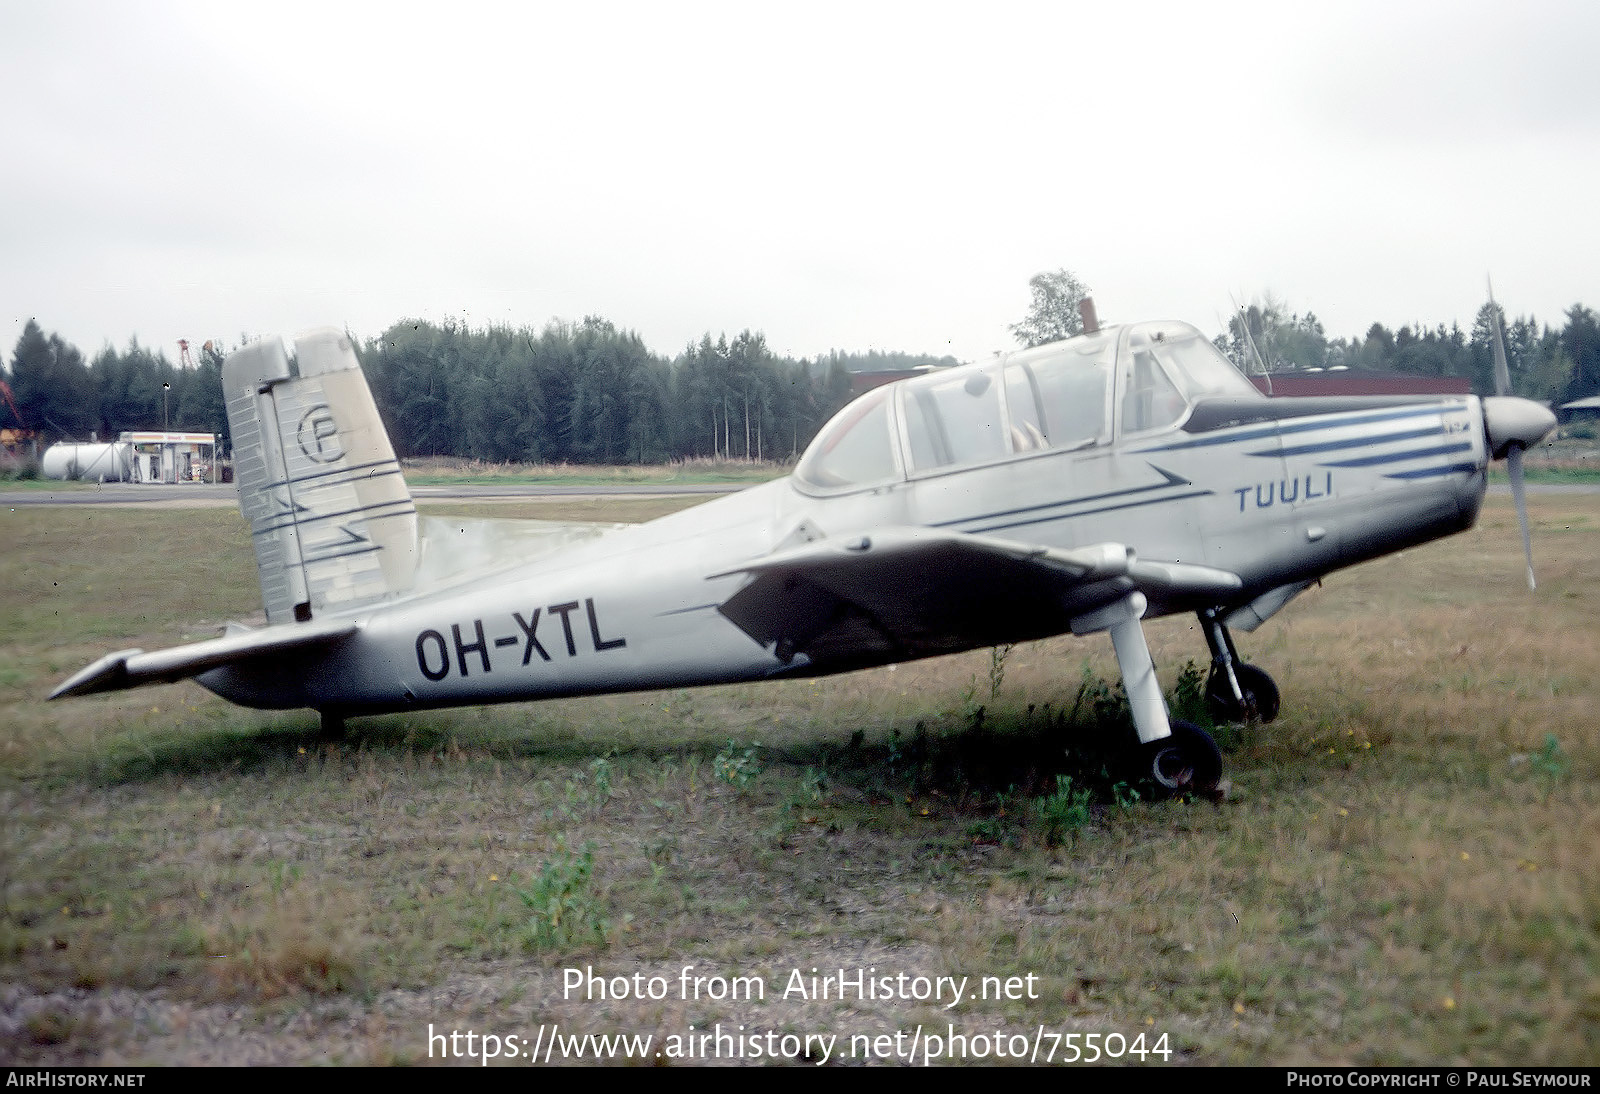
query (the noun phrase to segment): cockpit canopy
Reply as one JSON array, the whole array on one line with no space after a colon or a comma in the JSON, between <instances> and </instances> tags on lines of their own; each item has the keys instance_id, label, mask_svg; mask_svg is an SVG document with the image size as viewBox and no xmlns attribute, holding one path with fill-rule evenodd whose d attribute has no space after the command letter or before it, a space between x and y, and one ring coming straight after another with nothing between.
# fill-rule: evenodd
<instances>
[{"instance_id":1,"label":"cockpit canopy","mask_svg":"<svg viewBox=\"0 0 1600 1094\"><path fill-rule=\"evenodd\" d=\"M1066 451L1111 443L1114 439L1177 427L1197 400L1206 396L1263 397L1247 379L1193 327L1179 322L1151 322L1112 328L957 368L934 372L875 389L849 404L823 427L799 461L794 478L809 491L832 493L1052 451Z\"/></svg>"}]
</instances>

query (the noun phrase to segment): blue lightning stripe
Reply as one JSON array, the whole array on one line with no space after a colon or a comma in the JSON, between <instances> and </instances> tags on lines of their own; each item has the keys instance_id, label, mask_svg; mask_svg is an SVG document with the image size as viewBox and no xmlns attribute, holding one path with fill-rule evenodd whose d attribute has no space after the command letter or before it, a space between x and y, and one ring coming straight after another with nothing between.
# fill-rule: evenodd
<instances>
[{"instance_id":1,"label":"blue lightning stripe","mask_svg":"<svg viewBox=\"0 0 1600 1094\"><path fill-rule=\"evenodd\" d=\"M270 489L285 486L297 486L312 483L316 480L328 479L340 476L347 476L352 480L400 473L400 468L392 457L364 463L335 468L330 470L301 475L286 479L275 480L266 484L262 489ZM361 475L363 471L371 472L377 469L383 469L376 475Z\"/></svg>"},{"instance_id":2,"label":"blue lightning stripe","mask_svg":"<svg viewBox=\"0 0 1600 1094\"><path fill-rule=\"evenodd\" d=\"M383 549L378 545L368 543L367 545L332 550L325 553L308 555L301 560L306 564L317 563L376 552Z\"/></svg>"},{"instance_id":3,"label":"blue lightning stripe","mask_svg":"<svg viewBox=\"0 0 1600 1094\"><path fill-rule=\"evenodd\" d=\"M1420 449L1414 449L1396 453L1369 456L1352 459L1319 463L1319 466L1332 467L1363 467L1443 455L1470 450L1472 446L1469 441Z\"/></svg>"},{"instance_id":4,"label":"blue lightning stripe","mask_svg":"<svg viewBox=\"0 0 1600 1094\"><path fill-rule=\"evenodd\" d=\"M415 504L407 497L334 512L318 512L302 507L297 507L298 511L310 514L305 516L290 515L288 520L275 521L275 517L264 518L264 523L252 530L254 536L278 531L286 527L308 525L323 521L347 517L366 519L376 519L416 514Z\"/></svg>"},{"instance_id":5,"label":"blue lightning stripe","mask_svg":"<svg viewBox=\"0 0 1600 1094\"><path fill-rule=\"evenodd\" d=\"M946 527L1052 509L1057 509L1170 488L1193 486L1193 482L1150 463L1151 468L1163 476L1163 482L1092 495L1087 495L1013 509L972 515L933 523L930 527ZM996 525L996 527L1010 527L1014 524ZM1105 510L1091 510L1097 512Z\"/></svg>"},{"instance_id":6,"label":"blue lightning stripe","mask_svg":"<svg viewBox=\"0 0 1600 1094\"><path fill-rule=\"evenodd\" d=\"M1169 451L1214 446L1278 436L1281 428L1275 423L1270 425L1224 435L1206 437L1194 440L1136 450L1139 453ZM1324 428L1321 424L1316 428Z\"/></svg>"},{"instance_id":7,"label":"blue lightning stripe","mask_svg":"<svg viewBox=\"0 0 1600 1094\"><path fill-rule=\"evenodd\" d=\"M1439 435L1437 426L1373 436L1363 436L1333 441L1315 442L1285 447L1278 453L1266 451L1248 453L1252 455L1271 455L1294 456L1359 447L1370 447L1391 442L1417 439Z\"/></svg>"},{"instance_id":8,"label":"blue lightning stripe","mask_svg":"<svg viewBox=\"0 0 1600 1094\"><path fill-rule=\"evenodd\" d=\"M1195 490L1189 492L1157 498L1152 498L1096 508L984 526L968 530L975 533L985 533L1023 526L1078 518L1084 516L1144 506L1155 505L1196 497L1214 495L1214 490Z\"/></svg>"},{"instance_id":9,"label":"blue lightning stripe","mask_svg":"<svg viewBox=\"0 0 1600 1094\"><path fill-rule=\"evenodd\" d=\"M1436 415L1453 410L1462 410L1460 406L1445 404L1432 404L1424 406L1387 411L1376 411L1297 421L1284 420L1271 425L1149 448L1136 450L1140 452L1168 451L1219 445L1283 435L1325 430L1345 426ZM1249 453L1254 456L1266 453Z\"/></svg>"},{"instance_id":10,"label":"blue lightning stripe","mask_svg":"<svg viewBox=\"0 0 1600 1094\"><path fill-rule=\"evenodd\" d=\"M1396 479L1416 479L1430 477L1436 477L1461 472L1471 472L1479 469L1479 465L1474 462L1461 462L1444 466L1389 473L1384 477Z\"/></svg>"}]
</instances>

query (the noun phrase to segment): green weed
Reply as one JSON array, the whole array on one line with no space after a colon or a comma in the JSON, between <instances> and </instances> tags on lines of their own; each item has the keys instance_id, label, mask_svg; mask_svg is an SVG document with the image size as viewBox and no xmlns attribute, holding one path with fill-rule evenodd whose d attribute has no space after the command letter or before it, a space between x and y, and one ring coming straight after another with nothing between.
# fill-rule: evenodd
<instances>
[{"instance_id":1,"label":"green weed","mask_svg":"<svg viewBox=\"0 0 1600 1094\"><path fill-rule=\"evenodd\" d=\"M593 892L593 846L587 842L579 853L570 852L558 836L556 850L539 868L528 887L514 889L532 914L526 929L526 943L535 950L558 950L584 945L604 945L611 926L599 899Z\"/></svg>"},{"instance_id":2,"label":"green weed","mask_svg":"<svg viewBox=\"0 0 1600 1094\"><path fill-rule=\"evenodd\" d=\"M806 767L802 775L800 786L800 795L806 803L814 805L819 804L823 801L827 791L827 779L823 773L812 767Z\"/></svg>"},{"instance_id":3,"label":"green weed","mask_svg":"<svg viewBox=\"0 0 1600 1094\"><path fill-rule=\"evenodd\" d=\"M760 746L759 740L741 751L736 739L729 738L725 747L713 760L713 773L717 779L742 791L746 791L753 785L762 770L757 750Z\"/></svg>"},{"instance_id":4,"label":"green weed","mask_svg":"<svg viewBox=\"0 0 1600 1094\"><path fill-rule=\"evenodd\" d=\"M1170 702L1170 710L1173 718L1189 721L1208 728L1212 721L1204 699L1206 675L1191 658L1185 663L1175 683Z\"/></svg>"},{"instance_id":5,"label":"green weed","mask_svg":"<svg viewBox=\"0 0 1600 1094\"><path fill-rule=\"evenodd\" d=\"M1068 841L1091 820L1092 792L1086 788L1074 788L1072 777L1065 775L1057 775L1055 792L1036 800L1035 807L1042 829L1042 834L1047 844L1055 846Z\"/></svg>"},{"instance_id":6,"label":"green weed","mask_svg":"<svg viewBox=\"0 0 1600 1094\"><path fill-rule=\"evenodd\" d=\"M1530 766L1543 785L1543 798L1547 801L1558 783L1564 780L1571 771L1571 763L1555 734L1547 734L1540 750L1531 757Z\"/></svg>"}]
</instances>

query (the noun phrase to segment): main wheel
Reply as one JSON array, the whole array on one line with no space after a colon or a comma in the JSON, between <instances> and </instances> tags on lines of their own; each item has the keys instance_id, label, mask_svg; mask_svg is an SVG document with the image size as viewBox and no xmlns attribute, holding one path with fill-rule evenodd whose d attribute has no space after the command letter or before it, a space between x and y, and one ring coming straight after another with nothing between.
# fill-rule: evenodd
<instances>
[{"instance_id":1,"label":"main wheel","mask_svg":"<svg viewBox=\"0 0 1600 1094\"><path fill-rule=\"evenodd\" d=\"M1222 759L1219 749L1209 734L1195 724L1175 720L1171 724L1171 736L1148 745L1149 771L1157 787L1171 794L1190 792L1209 793L1217 789L1222 777Z\"/></svg>"},{"instance_id":2,"label":"main wheel","mask_svg":"<svg viewBox=\"0 0 1600 1094\"><path fill-rule=\"evenodd\" d=\"M1280 697L1277 687L1269 675L1254 665L1235 662L1234 671L1244 698L1243 705L1235 697L1224 672L1214 668L1206 683L1205 698L1208 712L1218 722L1246 722L1254 720L1269 724L1279 713Z\"/></svg>"}]
</instances>

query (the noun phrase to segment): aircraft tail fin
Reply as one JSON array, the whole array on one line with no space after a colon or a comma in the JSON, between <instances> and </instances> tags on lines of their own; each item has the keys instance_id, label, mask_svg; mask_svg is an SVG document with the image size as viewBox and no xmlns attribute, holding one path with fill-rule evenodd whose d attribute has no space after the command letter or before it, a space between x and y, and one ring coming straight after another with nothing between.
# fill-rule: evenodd
<instances>
[{"instance_id":1,"label":"aircraft tail fin","mask_svg":"<svg viewBox=\"0 0 1600 1094\"><path fill-rule=\"evenodd\" d=\"M298 335L292 360L280 338L258 341L230 355L222 369L241 509L251 528L268 623L307 622L320 612L357 606L411 588L417 562L417 512L348 336L335 328L321 328Z\"/></svg>"}]
</instances>

